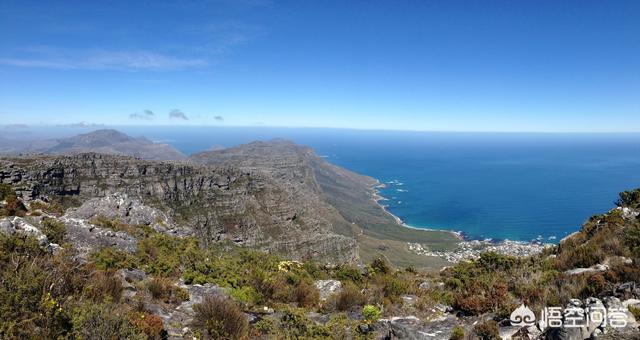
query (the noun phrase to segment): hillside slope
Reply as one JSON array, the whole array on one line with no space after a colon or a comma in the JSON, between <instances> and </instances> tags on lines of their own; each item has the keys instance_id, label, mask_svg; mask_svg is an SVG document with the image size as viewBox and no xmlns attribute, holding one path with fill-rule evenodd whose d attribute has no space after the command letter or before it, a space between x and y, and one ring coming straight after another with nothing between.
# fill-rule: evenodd
<instances>
[{"instance_id":1,"label":"hillside slope","mask_svg":"<svg viewBox=\"0 0 640 340\"><path fill-rule=\"evenodd\" d=\"M452 233L446 232L409 229L401 225L374 200L375 186L379 184L375 179L352 172L334 165L317 156L311 148L297 145L286 140L276 140L268 142L256 142L222 150L201 152L190 156L188 160L195 163L218 166L224 165L237 167L246 171L253 171L267 174L279 181L295 188L306 195L316 197L319 204L337 212L327 215L331 222L336 233L357 238L361 257L366 261L370 261L382 255L398 266L411 266L424 269L438 269L447 263L439 258L422 256L411 252L407 249L407 242L417 242L436 250L449 249L455 246L459 240Z\"/></svg>"}]
</instances>

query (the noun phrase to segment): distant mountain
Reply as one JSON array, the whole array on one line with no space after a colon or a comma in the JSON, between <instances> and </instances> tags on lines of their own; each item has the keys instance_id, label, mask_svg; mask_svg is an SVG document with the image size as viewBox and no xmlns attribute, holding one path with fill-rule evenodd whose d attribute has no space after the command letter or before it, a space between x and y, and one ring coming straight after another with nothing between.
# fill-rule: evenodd
<instances>
[{"instance_id":1,"label":"distant mountain","mask_svg":"<svg viewBox=\"0 0 640 340\"><path fill-rule=\"evenodd\" d=\"M267 142L255 142L226 149L201 152L191 155L187 160L195 163L218 167L225 166L239 168L250 173L263 173L279 182L282 186L291 188L296 194L294 201L326 219L330 222L335 233L354 238L358 241L359 254L363 260L370 261L380 256L384 256L396 265L423 268L437 268L447 263L412 253L407 250L407 242L417 242L425 245L432 249L450 249L456 245L459 240L452 234L447 232L407 228L401 225L375 201L375 187L380 184L373 178L355 173L327 162L324 158L318 157L312 149L286 140L278 139Z\"/></svg>"},{"instance_id":2,"label":"distant mountain","mask_svg":"<svg viewBox=\"0 0 640 340\"><path fill-rule=\"evenodd\" d=\"M136 157L151 160L182 160L186 156L170 145L166 144L155 143L143 137L139 138L135 138L115 130L111 129L103 129L88 133L66 138L42 140L38 141L19 141L4 139L0 139L0 152L5 153L39 153L61 155L66 155L93 152L102 154L123 155Z\"/></svg>"}]
</instances>

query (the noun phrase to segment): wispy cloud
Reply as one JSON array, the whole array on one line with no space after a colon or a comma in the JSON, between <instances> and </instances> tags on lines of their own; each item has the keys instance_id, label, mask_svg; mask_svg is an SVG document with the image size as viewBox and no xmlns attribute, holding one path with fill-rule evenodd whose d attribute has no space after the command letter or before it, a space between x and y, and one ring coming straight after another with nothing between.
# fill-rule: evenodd
<instances>
[{"instance_id":1,"label":"wispy cloud","mask_svg":"<svg viewBox=\"0 0 640 340\"><path fill-rule=\"evenodd\" d=\"M150 110L144 110L142 111L133 113L128 116L132 119L145 120L153 120L154 116L154 112Z\"/></svg>"},{"instance_id":2,"label":"wispy cloud","mask_svg":"<svg viewBox=\"0 0 640 340\"><path fill-rule=\"evenodd\" d=\"M197 47L197 49L206 53L215 55L227 53L235 47L245 44L255 39L264 33L264 29L260 26L237 21L226 21L193 26L186 32L199 36L202 41L202 45Z\"/></svg>"},{"instance_id":3,"label":"wispy cloud","mask_svg":"<svg viewBox=\"0 0 640 340\"><path fill-rule=\"evenodd\" d=\"M90 128L103 127L106 125L104 124L94 123L90 123L83 121L77 123L61 124L57 124L56 126L61 127L65 127L84 128Z\"/></svg>"},{"instance_id":4,"label":"wispy cloud","mask_svg":"<svg viewBox=\"0 0 640 340\"><path fill-rule=\"evenodd\" d=\"M219 122L223 122L224 120L224 118L222 116L218 115L217 115L213 117L214 119L215 120Z\"/></svg>"},{"instance_id":5,"label":"wispy cloud","mask_svg":"<svg viewBox=\"0 0 640 340\"><path fill-rule=\"evenodd\" d=\"M177 119L188 120L188 118L185 113L178 109L174 109L169 112L169 117L172 119Z\"/></svg>"},{"instance_id":6,"label":"wispy cloud","mask_svg":"<svg viewBox=\"0 0 640 340\"><path fill-rule=\"evenodd\" d=\"M52 49L44 53L40 53L34 57L6 58L0 58L0 65L23 67L56 69L67 70L110 70L133 71L163 71L176 70L190 68L198 68L208 66L209 62L203 58L183 58L147 51L110 51L102 50L98 51L94 50L86 51Z\"/></svg>"}]
</instances>

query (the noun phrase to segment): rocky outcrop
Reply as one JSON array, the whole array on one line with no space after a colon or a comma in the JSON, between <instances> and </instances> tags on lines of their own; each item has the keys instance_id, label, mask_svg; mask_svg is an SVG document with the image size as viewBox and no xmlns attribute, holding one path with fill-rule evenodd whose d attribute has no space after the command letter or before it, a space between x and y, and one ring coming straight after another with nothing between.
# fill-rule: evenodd
<instances>
[{"instance_id":1,"label":"rocky outcrop","mask_svg":"<svg viewBox=\"0 0 640 340\"><path fill-rule=\"evenodd\" d=\"M64 223L66 231L66 235L65 240L74 246L79 253L84 256L88 255L91 251L105 247L114 247L125 252L132 253L136 251L138 241L134 236L122 231L116 231L97 226L83 219L64 216L58 219Z\"/></svg>"},{"instance_id":2,"label":"rocky outcrop","mask_svg":"<svg viewBox=\"0 0 640 340\"><path fill-rule=\"evenodd\" d=\"M319 280L314 283L319 292L321 301L324 301L330 296L337 293L341 290L342 286L341 282L337 280L327 279L329 280Z\"/></svg>"},{"instance_id":3,"label":"rocky outcrop","mask_svg":"<svg viewBox=\"0 0 640 340\"><path fill-rule=\"evenodd\" d=\"M0 219L0 232L10 235L13 234L19 234L32 236L36 238L41 246L50 245L47 237L40 229L35 226L31 224L23 218L15 216Z\"/></svg>"},{"instance_id":4,"label":"rocky outcrop","mask_svg":"<svg viewBox=\"0 0 640 340\"><path fill-rule=\"evenodd\" d=\"M117 208L112 214L134 219L153 218L150 210L138 215L142 210L132 208L135 204L122 201L123 197L131 198L161 212L186 234L197 236L205 245L214 242L228 240L240 245L256 247L269 252L276 252L295 259L313 258L330 262L355 262L358 257L355 239L335 234L332 220L326 216L338 215L330 206L321 202L319 198L292 182L284 182L259 171L251 171L225 166L199 166L181 163L147 161L126 157L96 154L52 157L46 156L8 158L0 159L0 182L11 184L22 198L27 201L39 198L48 199L56 198L67 204L88 202L88 204L73 211L67 218L72 222L74 214L86 218L95 213L105 213L111 207ZM86 228L78 224L79 231ZM116 193L127 196L111 196Z\"/></svg>"},{"instance_id":5,"label":"rocky outcrop","mask_svg":"<svg viewBox=\"0 0 640 340\"><path fill-rule=\"evenodd\" d=\"M89 199L79 207L70 209L66 212L65 216L70 219L80 219L89 220L96 217L100 217L109 220L114 220L129 225L139 225L148 226L159 232L184 236L188 234L188 230L177 228L174 223L168 215L160 210L143 204L140 200L129 197L127 194L119 193L113 193L106 196Z\"/></svg>"}]
</instances>

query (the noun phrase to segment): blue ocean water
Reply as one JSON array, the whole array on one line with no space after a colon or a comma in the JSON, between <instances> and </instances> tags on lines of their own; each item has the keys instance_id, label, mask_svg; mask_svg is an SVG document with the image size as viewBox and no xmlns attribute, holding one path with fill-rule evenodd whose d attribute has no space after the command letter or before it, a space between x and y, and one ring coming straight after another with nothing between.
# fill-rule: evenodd
<instances>
[{"instance_id":1,"label":"blue ocean water","mask_svg":"<svg viewBox=\"0 0 640 340\"><path fill-rule=\"evenodd\" d=\"M273 138L286 138L312 147L329 161L354 171L374 177L387 185L382 191L388 210L410 225L416 227L461 231L470 238L506 239L527 241L537 239L553 242L578 229L587 218L594 214L604 212L613 207L619 191L640 187L640 134L567 134L451 133L370 131L329 129L153 127L116 127L127 133L169 143L187 154L208 149L214 145L231 146L256 140L267 140Z\"/></svg>"}]
</instances>

